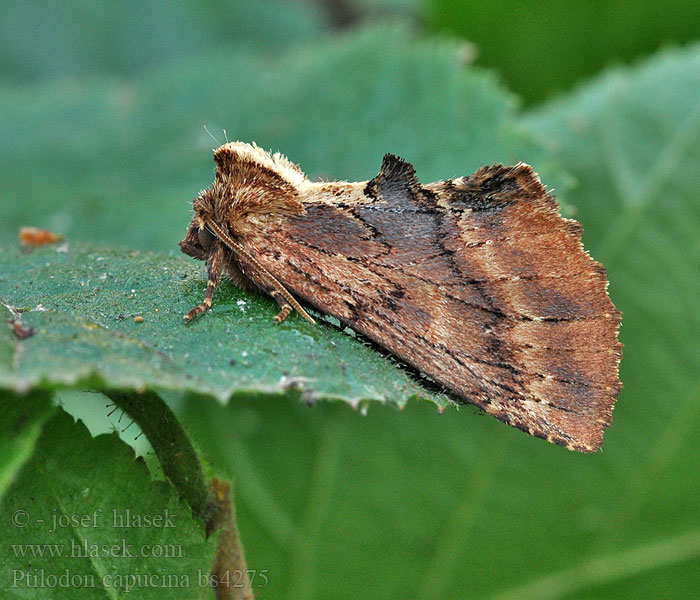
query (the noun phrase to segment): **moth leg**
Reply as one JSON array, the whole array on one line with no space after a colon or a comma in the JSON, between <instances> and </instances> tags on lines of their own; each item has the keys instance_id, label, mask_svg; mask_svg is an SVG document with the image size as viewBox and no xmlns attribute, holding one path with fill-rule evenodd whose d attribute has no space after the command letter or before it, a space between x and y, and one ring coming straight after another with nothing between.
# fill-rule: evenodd
<instances>
[{"instance_id":1,"label":"moth leg","mask_svg":"<svg viewBox=\"0 0 700 600\"><path fill-rule=\"evenodd\" d=\"M281 310L274 318L275 323L281 323L288 317L292 310L296 310L300 315L313 324L316 324L313 319L283 285L261 265L256 260L250 260L245 256L239 254L237 257L246 276L250 278L261 290L271 296L278 304Z\"/></svg>"},{"instance_id":2,"label":"moth leg","mask_svg":"<svg viewBox=\"0 0 700 600\"><path fill-rule=\"evenodd\" d=\"M221 276L223 261L223 244L217 242L213 251L210 255L207 261L208 282L205 297L201 304L188 312L183 318L185 322L189 322L196 316L211 307L214 291L219 283Z\"/></svg>"},{"instance_id":3,"label":"moth leg","mask_svg":"<svg viewBox=\"0 0 700 600\"><path fill-rule=\"evenodd\" d=\"M273 318L274 322L278 324L284 321L288 317L292 310L296 310L300 315L313 324L316 322L313 319L287 290L281 283L265 270L256 269L252 274L248 269L246 272L248 276L253 275L251 278L264 292L268 294L277 302L280 307L280 312Z\"/></svg>"},{"instance_id":4,"label":"moth leg","mask_svg":"<svg viewBox=\"0 0 700 600\"><path fill-rule=\"evenodd\" d=\"M281 295L279 291L275 289L276 290L272 290L270 294L273 299L275 299L281 308L280 312L274 318L275 323L281 323L288 317L292 310L291 304Z\"/></svg>"}]
</instances>

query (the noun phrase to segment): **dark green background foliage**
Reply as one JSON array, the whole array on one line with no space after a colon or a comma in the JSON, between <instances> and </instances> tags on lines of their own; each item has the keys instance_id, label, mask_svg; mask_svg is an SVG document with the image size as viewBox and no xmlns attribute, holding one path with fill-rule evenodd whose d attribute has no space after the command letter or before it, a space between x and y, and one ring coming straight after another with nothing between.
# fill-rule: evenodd
<instances>
[{"instance_id":1,"label":"dark green background foliage","mask_svg":"<svg viewBox=\"0 0 700 600\"><path fill-rule=\"evenodd\" d=\"M700 201L700 46L692 43L643 56L670 41L696 38L696 6L663 12L654 4L541 3L516 11L510 3L380 0L349 2L236 2L119 3L0 4L0 246L0 298L38 332L20 344L0 322L0 378L3 418L0 423L0 497L3 521L31 495L46 509L69 496L76 512L93 505L70 485L71 478L120 481L112 503L132 503L136 488L143 503L178 502L165 483L148 481L146 471L115 436L91 438L51 405L51 394L87 420L107 423L107 399L96 393L76 397L75 389L151 388L167 397L209 464L210 472L234 480L239 523L250 567L269 573L261 598L624 598L689 596L700 584L700 313ZM391 361L330 325L312 327L295 316L275 328L273 302L222 285L212 313L185 328L178 317L202 297L204 268L176 252L189 218L189 201L212 180L211 141L202 124L223 142L223 134L284 152L312 177L367 179L375 175L385 151L410 159L423 181L464 175L490 162L529 161L585 229L584 244L609 270L611 298L623 312L622 392L602 452L585 457L532 438L469 409L437 411L446 400L425 390ZM28 253L18 250L17 233L21 225L47 227L67 235L67 253L48 248ZM13 528L3 538L0 581L6 587L10 543L32 543L31 531ZM49 450L65 458L65 480L47 491L56 464L42 460ZM194 519L178 530L195 548L202 530ZM447 29L477 44L479 66L472 65L470 46L437 31ZM146 589L139 598L173 597L168 590ZM84 598L104 598L102 590L81 590ZM203 570L212 547L201 545ZM531 104L519 110L515 90ZM45 589L25 598L55 597ZM12 314L0 305L3 323Z\"/></svg>"},{"instance_id":2,"label":"dark green background foliage","mask_svg":"<svg viewBox=\"0 0 700 600\"><path fill-rule=\"evenodd\" d=\"M676 0L672 2L657 2L626 0L610 0L603 2L588 0L569 2L558 0L504 0L496 3L452 0L427 0L427 17L436 28L462 36L474 43L479 64L497 67L503 78L529 103L545 99L555 91L563 91L584 76L590 76L611 63L628 62L641 54L649 53L666 44L695 40L700 32L700 4L694 0Z\"/></svg>"}]
</instances>

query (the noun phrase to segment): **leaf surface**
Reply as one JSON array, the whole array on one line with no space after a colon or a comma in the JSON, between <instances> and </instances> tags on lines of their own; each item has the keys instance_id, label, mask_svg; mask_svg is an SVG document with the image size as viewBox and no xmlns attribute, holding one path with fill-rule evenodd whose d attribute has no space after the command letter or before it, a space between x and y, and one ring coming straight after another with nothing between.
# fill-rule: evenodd
<instances>
[{"instance_id":1,"label":"leaf surface","mask_svg":"<svg viewBox=\"0 0 700 600\"><path fill-rule=\"evenodd\" d=\"M43 424L52 414L54 409L50 404L50 394L41 391L31 393L24 397L10 393L6 390L0 390L0 401L4 407L3 417L0 421L0 502L6 490L20 471L24 463L31 458L33 450L41 432ZM12 347L3 346L7 349Z\"/></svg>"},{"instance_id":2,"label":"leaf surface","mask_svg":"<svg viewBox=\"0 0 700 600\"><path fill-rule=\"evenodd\" d=\"M44 598L109 599L127 598L136 593L143 598L201 599L206 593L206 581L216 550L216 535L206 541L203 524L193 519L189 507L179 500L171 485L152 481L144 464L136 461L132 449L120 441L116 433L92 438L86 428L61 411L47 423L29 461L2 500L3 526L0 530L0 544L3 567L0 571L0 589L4 598Z\"/></svg>"},{"instance_id":3,"label":"leaf surface","mask_svg":"<svg viewBox=\"0 0 700 600\"><path fill-rule=\"evenodd\" d=\"M181 317L202 299L207 279L202 264L180 256L75 245L64 252L51 247L24 254L9 249L0 256L0 266L7 277L0 285L0 299L21 314L23 326L35 328L35 335L19 342L8 332L1 341L0 351L10 357L0 372L0 384L20 392L36 387L89 386L94 388L153 389L211 395L224 402L235 392L302 394L310 402L321 398L342 399L357 407L361 400L382 400L402 407L411 396L427 396L443 407L450 401L440 393L431 394L395 364L360 341L328 324L310 325L294 314L280 326L273 323L276 310L269 299L243 292L226 283L217 291L214 309L187 326Z\"/></svg>"}]
</instances>

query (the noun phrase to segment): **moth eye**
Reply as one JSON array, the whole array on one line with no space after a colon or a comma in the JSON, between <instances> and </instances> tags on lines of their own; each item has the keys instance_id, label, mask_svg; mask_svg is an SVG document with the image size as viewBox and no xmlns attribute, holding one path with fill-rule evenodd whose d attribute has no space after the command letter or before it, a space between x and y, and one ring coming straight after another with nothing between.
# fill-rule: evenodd
<instances>
[{"instance_id":1,"label":"moth eye","mask_svg":"<svg viewBox=\"0 0 700 600\"><path fill-rule=\"evenodd\" d=\"M204 228L202 229L198 229L198 237L199 245L202 246L207 251L212 245L214 243L215 237L208 229Z\"/></svg>"}]
</instances>

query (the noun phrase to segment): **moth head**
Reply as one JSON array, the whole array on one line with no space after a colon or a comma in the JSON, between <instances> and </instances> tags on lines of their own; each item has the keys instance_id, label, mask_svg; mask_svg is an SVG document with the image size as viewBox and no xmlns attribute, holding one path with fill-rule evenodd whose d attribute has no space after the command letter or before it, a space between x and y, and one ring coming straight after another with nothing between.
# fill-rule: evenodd
<instances>
[{"instance_id":1,"label":"moth head","mask_svg":"<svg viewBox=\"0 0 700 600\"><path fill-rule=\"evenodd\" d=\"M210 188L203 190L193 202L193 217L186 236L180 244L182 251L197 259L206 260L218 237L240 240L257 229L262 230L267 219L303 213L304 209L299 197L309 183L303 172L280 153L270 154L253 143L230 142L214 150L214 159L217 167L215 180Z\"/></svg>"},{"instance_id":2,"label":"moth head","mask_svg":"<svg viewBox=\"0 0 700 600\"><path fill-rule=\"evenodd\" d=\"M213 248L216 237L215 235L207 224L215 220L216 193L213 187L206 190L201 191L197 198L193 201L193 216L184 239L179 244L182 251L192 257L199 260L206 260Z\"/></svg>"}]
</instances>

